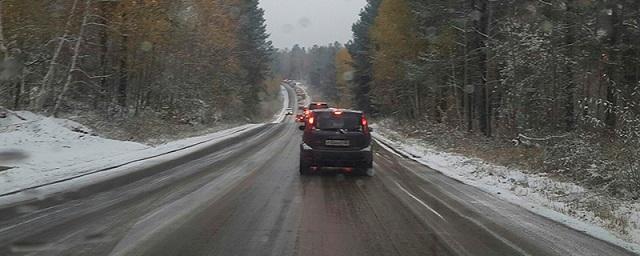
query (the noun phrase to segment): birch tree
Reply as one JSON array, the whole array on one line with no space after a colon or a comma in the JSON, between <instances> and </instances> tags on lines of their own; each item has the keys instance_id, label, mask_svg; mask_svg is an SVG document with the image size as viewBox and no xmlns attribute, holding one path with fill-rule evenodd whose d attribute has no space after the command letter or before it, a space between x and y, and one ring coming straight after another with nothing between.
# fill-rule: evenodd
<instances>
[{"instance_id":1,"label":"birch tree","mask_svg":"<svg viewBox=\"0 0 640 256\"><path fill-rule=\"evenodd\" d=\"M3 8L4 4L4 0L0 0L0 54L1 52L3 56L3 60L8 58L9 56L8 47L7 47L4 35L3 22L3 14L4 10Z\"/></svg>"},{"instance_id":2,"label":"birch tree","mask_svg":"<svg viewBox=\"0 0 640 256\"><path fill-rule=\"evenodd\" d=\"M53 115L56 116L58 115L61 107L68 91L72 85L75 73L79 72L83 72L80 68L78 64L81 48L87 28L91 13L92 5L92 0L86 0L84 6L84 13L80 27L80 30L75 40L75 44L73 48L73 54L71 60L71 64L64 83L62 87L61 92L57 95L55 103L53 110Z\"/></svg>"},{"instance_id":3,"label":"birch tree","mask_svg":"<svg viewBox=\"0 0 640 256\"><path fill-rule=\"evenodd\" d=\"M79 0L73 0L73 3L62 34L57 40L58 41L49 64L46 73L42 79L40 88L37 95L34 100L34 104L33 109L37 111L43 111L45 105L49 99L52 93L52 84L57 66L58 66L61 55L62 50L65 44L68 40L70 35L72 24L74 20L75 15L77 6Z\"/></svg>"}]
</instances>

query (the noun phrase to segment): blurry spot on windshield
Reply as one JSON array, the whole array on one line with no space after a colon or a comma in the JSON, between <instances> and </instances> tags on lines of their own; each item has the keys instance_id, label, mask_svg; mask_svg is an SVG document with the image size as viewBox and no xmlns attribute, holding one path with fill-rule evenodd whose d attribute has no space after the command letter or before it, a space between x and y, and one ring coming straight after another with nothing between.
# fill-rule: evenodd
<instances>
[{"instance_id":1,"label":"blurry spot on windshield","mask_svg":"<svg viewBox=\"0 0 640 256\"><path fill-rule=\"evenodd\" d=\"M348 72L344 72L342 76L345 81L352 81L354 77L354 72L352 71L346 71Z\"/></svg>"},{"instance_id":2,"label":"blurry spot on windshield","mask_svg":"<svg viewBox=\"0 0 640 256\"><path fill-rule=\"evenodd\" d=\"M294 26L290 24L286 24L282 26L282 31L285 33L289 33L293 32L294 28Z\"/></svg>"},{"instance_id":3,"label":"blurry spot on windshield","mask_svg":"<svg viewBox=\"0 0 640 256\"><path fill-rule=\"evenodd\" d=\"M153 45L152 43L148 41L145 41L141 43L140 48L141 50L145 52L149 52L149 51L153 50Z\"/></svg>"},{"instance_id":4,"label":"blurry spot on windshield","mask_svg":"<svg viewBox=\"0 0 640 256\"><path fill-rule=\"evenodd\" d=\"M306 17L303 17L298 20L298 24L303 28L306 28L310 26L311 24L311 23L310 19Z\"/></svg>"},{"instance_id":5,"label":"blurry spot on windshield","mask_svg":"<svg viewBox=\"0 0 640 256\"><path fill-rule=\"evenodd\" d=\"M9 149L11 150L6 150L0 151L0 164L4 163L8 163L24 159L28 157L28 156L24 151Z\"/></svg>"}]
</instances>

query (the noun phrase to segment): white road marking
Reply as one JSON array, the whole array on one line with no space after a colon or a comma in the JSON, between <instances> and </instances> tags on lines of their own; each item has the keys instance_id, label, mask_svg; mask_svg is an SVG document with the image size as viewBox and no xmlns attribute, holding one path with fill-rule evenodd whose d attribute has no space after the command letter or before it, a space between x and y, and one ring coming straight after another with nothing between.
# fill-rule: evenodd
<instances>
[{"instance_id":1,"label":"white road marking","mask_svg":"<svg viewBox=\"0 0 640 256\"><path fill-rule=\"evenodd\" d=\"M399 182L394 181L395 183L399 188L413 199L420 203L423 206L442 219L446 221L446 219L440 214L424 202L408 191L402 186L398 183Z\"/></svg>"}]
</instances>

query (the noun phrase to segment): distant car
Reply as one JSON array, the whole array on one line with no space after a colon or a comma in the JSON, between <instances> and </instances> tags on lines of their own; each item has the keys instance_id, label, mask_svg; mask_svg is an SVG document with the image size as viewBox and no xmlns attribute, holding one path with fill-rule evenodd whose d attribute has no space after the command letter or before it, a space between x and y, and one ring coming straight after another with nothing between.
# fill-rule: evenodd
<instances>
[{"instance_id":1,"label":"distant car","mask_svg":"<svg viewBox=\"0 0 640 256\"><path fill-rule=\"evenodd\" d=\"M293 115L293 111L292 108L286 108L285 112L287 116L288 115Z\"/></svg>"},{"instance_id":2,"label":"distant car","mask_svg":"<svg viewBox=\"0 0 640 256\"><path fill-rule=\"evenodd\" d=\"M303 123L306 122L308 116L310 112L310 110L306 107L302 107Z\"/></svg>"},{"instance_id":3,"label":"distant car","mask_svg":"<svg viewBox=\"0 0 640 256\"><path fill-rule=\"evenodd\" d=\"M305 126L300 126L300 130L304 130L303 137L303 141L300 146L300 151L299 170L301 175L311 174L313 170L318 170L323 167L343 167L357 174L372 176L374 175L374 171L372 163L373 159L370 129L366 118L363 112L359 111L338 109L323 109L311 111Z\"/></svg>"},{"instance_id":4,"label":"distant car","mask_svg":"<svg viewBox=\"0 0 640 256\"><path fill-rule=\"evenodd\" d=\"M310 110L321 109L325 109L329 108L329 105L325 102L313 102L309 104L308 109Z\"/></svg>"},{"instance_id":5,"label":"distant car","mask_svg":"<svg viewBox=\"0 0 640 256\"><path fill-rule=\"evenodd\" d=\"M303 124L306 125L306 122L310 115L311 111L318 109L328 109L329 107L329 105L325 102L311 102L308 107L305 107L303 112L304 116L304 120Z\"/></svg>"},{"instance_id":6,"label":"distant car","mask_svg":"<svg viewBox=\"0 0 640 256\"><path fill-rule=\"evenodd\" d=\"M304 114L300 113L301 114L297 114L295 118L295 121L298 122L303 122L305 121Z\"/></svg>"}]
</instances>

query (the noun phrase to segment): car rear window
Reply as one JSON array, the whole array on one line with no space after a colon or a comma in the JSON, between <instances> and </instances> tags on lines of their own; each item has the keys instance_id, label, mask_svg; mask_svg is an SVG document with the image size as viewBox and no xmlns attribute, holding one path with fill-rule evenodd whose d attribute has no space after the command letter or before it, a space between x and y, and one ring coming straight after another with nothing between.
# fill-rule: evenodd
<instances>
[{"instance_id":1,"label":"car rear window","mask_svg":"<svg viewBox=\"0 0 640 256\"><path fill-rule=\"evenodd\" d=\"M355 113L346 113L336 114L333 112L320 112L316 114L317 121L316 124L316 128L322 130L338 130L342 129L354 131L359 131L362 129L361 124L361 114Z\"/></svg>"},{"instance_id":2,"label":"car rear window","mask_svg":"<svg viewBox=\"0 0 640 256\"><path fill-rule=\"evenodd\" d=\"M324 109L328 108L328 104L324 103L320 103L322 104L310 104L309 109L311 110L320 109Z\"/></svg>"}]
</instances>

